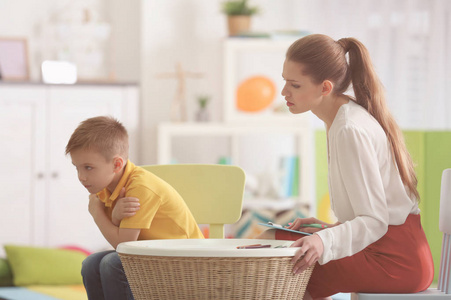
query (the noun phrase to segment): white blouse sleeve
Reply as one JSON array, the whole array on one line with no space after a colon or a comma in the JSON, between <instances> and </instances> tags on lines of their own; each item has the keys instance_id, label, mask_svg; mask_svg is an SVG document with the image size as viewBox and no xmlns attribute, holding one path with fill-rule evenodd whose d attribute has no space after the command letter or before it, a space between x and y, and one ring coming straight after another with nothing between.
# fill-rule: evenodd
<instances>
[{"instance_id":1,"label":"white blouse sleeve","mask_svg":"<svg viewBox=\"0 0 451 300\"><path fill-rule=\"evenodd\" d=\"M353 255L379 239L386 233L388 228L389 216L383 184L379 169L378 156L372 141L366 132L352 125L345 125L336 135L332 145L336 152L331 156L331 160L336 159L335 167L330 174L330 187L337 187L338 192L331 195L335 207L342 205L350 206L353 211L349 213L354 216L343 222L338 226L317 232L324 244L324 252L319 261L320 265L330 261Z\"/></svg>"}]
</instances>

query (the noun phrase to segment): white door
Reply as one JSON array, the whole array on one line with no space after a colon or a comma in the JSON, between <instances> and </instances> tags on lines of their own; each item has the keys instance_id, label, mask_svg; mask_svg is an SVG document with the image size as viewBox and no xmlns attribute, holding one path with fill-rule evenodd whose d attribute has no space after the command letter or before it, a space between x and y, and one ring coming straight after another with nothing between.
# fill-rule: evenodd
<instances>
[{"instance_id":1,"label":"white door","mask_svg":"<svg viewBox=\"0 0 451 300\"><path fill-rule=\"evenodd\" d=\"M12 244L42 245L46 219L45 208L45 179L47 175L45 168L46 164L45 147L46 136L45 131L45 89L38 86L0 86L0 210L1 214L0 223L0 256L4 255L3 244Z\"/></svg>"}]
</instances>

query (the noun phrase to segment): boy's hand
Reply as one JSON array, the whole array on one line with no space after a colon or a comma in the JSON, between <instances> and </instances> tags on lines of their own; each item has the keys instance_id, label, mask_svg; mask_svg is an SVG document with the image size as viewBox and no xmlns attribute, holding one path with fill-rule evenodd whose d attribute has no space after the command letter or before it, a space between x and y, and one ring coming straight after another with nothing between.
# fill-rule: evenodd
<instances>
[{"instance_id":1,"label":"boy's hand","mask_svg":"<svg viewBox=\"0 0 451 300\"><path fill-rule=\"evenodd\" d=\"M89 201L88 210L91 215L92 215L94 219L99 212L104 212L105 207L103 203L96 194L90 194L89 197Z\"/></svg>"},{"instance_id":2,"label":"boy's hand","mask_svg":"<svg viewBox=\"0 0 451 300\"><path fill-rule=\"evenodd\" d=\"M122 219L128 217L134 216L140 207L139 199L132 197L125 197L125 188L122 188L119 196L113 209L112 216L112 221L115 226L119 226Z\"/></svg>"}]
</instances>

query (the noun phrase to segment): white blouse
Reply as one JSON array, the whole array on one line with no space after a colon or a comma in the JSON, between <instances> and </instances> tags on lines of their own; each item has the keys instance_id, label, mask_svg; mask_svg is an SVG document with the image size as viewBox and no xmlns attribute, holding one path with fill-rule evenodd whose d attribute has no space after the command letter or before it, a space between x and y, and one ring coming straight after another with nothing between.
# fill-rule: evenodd
<instances>
[{"instance_id":1,"label":"white blouse","mask_svg":"<svg viewBox=\"0 0 451 300\"><path fill-rule=\"evenodd\" d=\"M353 255L379 239L386 233L389 225L398 225L403 224L409 214L419 214L419 208L414 196L410 197L408 191L402 182L391 152L389 143L384 131L377 121L362 107L353 101L340 107L328 133L328 141L329 191L332 210L341 224L332 228L326 229L317 233L322 239L324 246L324 252L319 260L320 264Z\"/></svg>"}]
</instances>

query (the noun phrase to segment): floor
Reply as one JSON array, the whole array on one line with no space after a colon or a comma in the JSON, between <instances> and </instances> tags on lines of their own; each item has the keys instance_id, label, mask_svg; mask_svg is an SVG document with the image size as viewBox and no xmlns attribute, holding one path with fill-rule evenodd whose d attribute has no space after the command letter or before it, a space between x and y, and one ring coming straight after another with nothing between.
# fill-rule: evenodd
<instances>
[{"instance_id":1,"label":"floor","mask_svg":"<svg viewBox=\"0 0 451 300\"><path fill-rule=\"evenodd\" d=\"M350 300L351 297L349 293L339 293L334 295L333 294L332 299L335 300Z\"/></svg>"}]
</instances>

